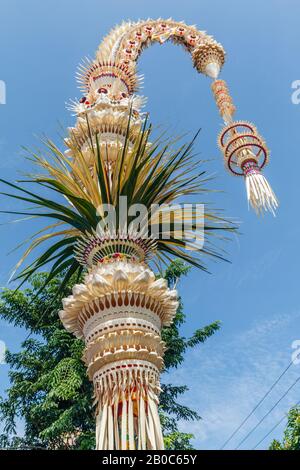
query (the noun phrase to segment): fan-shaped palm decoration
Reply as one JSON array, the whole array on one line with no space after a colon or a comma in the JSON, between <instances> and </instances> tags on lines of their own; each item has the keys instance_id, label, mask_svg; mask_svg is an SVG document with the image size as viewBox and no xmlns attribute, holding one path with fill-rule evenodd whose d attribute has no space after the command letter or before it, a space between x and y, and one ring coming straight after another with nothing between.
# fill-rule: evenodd
<instances>
[{"instance_id":1,"label":"fan-shaped palm decoration","mask_svg":"<svg viewBox=\"0 0 300 470\"><path fill-rule=\"evenodd\" d=\"M193 158L193 141L174 150L172 140L162 145L158 139L153 143L149 143L150 127L145 120L132 148L128 152L129 138L126 134L123 148L118 149L115 167L109 170L107 163L107 151L101 148L99 141L100 135L88 136L91 152L88 163L80 147L73 146L74 158L70 158L62 153L54 143L48 140L45 144L53 158L32 154L31 158L40 169L40 174L29 175L29 179L18 181L17 185L1 179L2 182L16 190L16 194L4 192L1 194L33 204L30 211L13 213L57 220L54 224L47 226L36 234L17 266L18 269L30 253L41 244L53 240L58 240L33 262L19 273L14 279L24 282L37 270L54 261L46 283L53 277L66 270L63 286L74 273L82 274L83 266L91 265L117 253L121 254L125 245L129 253L123 253L126 258L139 257L150 259L159 267L159 261L164 263L176 257L204 270L206 266L201 255L224 259L214 246L214 238L219 238L218 233L223 230L234 230L233 225L217 215L217 211L204 212L201 219L196 211L201 204L172 204L181 197L209 192L205 185L210 178L205 176L202 162ZM139 228L138 233L131 230L136 214L130 216L121 211L120 202L125 196L127 206L133 208L136 203L147 208L146 216ZM105 204L110 205L115 209L116 219L111 227L104 222L105 218L101 211ZM53 199L44 198L40 194L26 188L26 183L54 191ZM128 129L130 125L131 112L128 108ZM165 231L164 219L171 220ZM194 253L185 249L189 245L194 248ZM186 237L193 234L195 238L192 242ZM63 202L56 202L58 196L63 196ZM91 244L95 244L94 250L90 251ZM151 210L157 204L157 211ZM179 229L184 223L184 231Z\"/></svg>"},{"instance_id":2,"label":"fan-shaped palm decoration","mask_svg":"<svg viewBox=\"0 0 300 470\"><path fill-rule=\"evenodd\" d=\"M14 184L1 180L14 189L15 193L2 193L33 205L30 216L55 220L34 236L17 268L31 252L42 244L52 242L46 250L15 277L23 283L37 270L52 262L47 282L59 273L66 272L61 290L72 275L84 273L83 282L74 286L72 295L64 299L60 317L66 329L86 341L85 359L90 379L94 382L97 421L96 430L97 449L162 449L163 441L158 415L159 373L163 366L164 345L160 335L161 328L170 324L177 310L177 292L168 288L164 280L155 276L148 264L159 267L176 256L206 271L203 256L224 259L215 246L215 240L234 227L212 211L199 212L199 205L183 206L182 197L205 193L207 177L193 154L193 141L178 148L176 143L157 140L150 142L151 128L140 112L143 99L134 95L139 81L135 71L137 57L143 48L154 41L163 42L168 39L183 45L192 55L196 70L216 78L224 60L223 48L203 32L175 21L150 21L126 23L115 29L101 44L95 61L83 65L79 77L86 94L71 106L77 116L76 126L70 129L66 142L68 149L64 154L50 141L45 142L53 158L33 154L32 158L42 171L39 175L32 175L25 182ZM250 202L258 211L276 206L276 199L260 172L260 156L268 154L265 145L253 126L232 122L233 106L224 82L214 81L213 88L217 103L227 125L219 140L230 169L240 168L247 180ZM42 196L44 190L53 190L53 200ZM41 191L33 192L31 185L38 185Z\"/></svg>"}]
</instances>

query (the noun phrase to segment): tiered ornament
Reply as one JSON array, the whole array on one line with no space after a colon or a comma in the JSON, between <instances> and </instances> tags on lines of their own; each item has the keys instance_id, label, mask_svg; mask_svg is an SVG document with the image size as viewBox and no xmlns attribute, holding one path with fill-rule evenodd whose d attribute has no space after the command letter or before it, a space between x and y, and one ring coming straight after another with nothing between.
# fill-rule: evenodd
<instances>
[{"instance_id":1,"label":"tiered ornament","mask_svg":"<svg viewBox=\"0 0 300 470\"><path fill-rule=\"evenodd\" d=\"M244 176L246 184L247 197L250 204L258 215L264 211L271 211L275 216L275 211L278 205L276 197L266 178L262 175L261 171L269 160L269 151L264 140L258 133L256 128L253 124L242 121L233 121L233 117L235 109L225 81L216 79L212 84L212 90L221 115L223 118L225 125L219 136L218 143L221 150L224 156L225 164L232 175L240 176Z\"/></svg>"},{"instance_id":2,"label":"tiered ornament","mask_svg":"<svg viewBox=\"0 0 300 470\"><path fill-rule=\"evenodd\" d=\"M144 264L141 257L136 260L126 259L119 252L109 258L103 259L102 264L96 263L90 267L83 283L73 286L73 294L63 301L64 310L60 311L60 317L66 329L79 337L84 337L86 346L84 358L87 366L88 374L94 385L97 408L96 443L98 449L163 449L163 439L158 415L159 375L163 365L164 344L161 339L161 327L170 325L178 307L177 292L168 288L165 280L161 279L156 280L154 273ZM133 243L128 244L128 250L132 249Z\"/></svg>"}]
</instances>

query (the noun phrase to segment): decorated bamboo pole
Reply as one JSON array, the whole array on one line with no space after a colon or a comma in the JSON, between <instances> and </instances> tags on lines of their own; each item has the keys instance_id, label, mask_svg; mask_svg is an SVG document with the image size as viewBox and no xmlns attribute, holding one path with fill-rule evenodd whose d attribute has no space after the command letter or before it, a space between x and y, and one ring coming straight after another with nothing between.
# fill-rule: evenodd
<instances>
[{"instance_id":1,"label":"decorated bamboo pole","mask_svg":"<svg viewBox=\"0 0 300 470\"><path fill-rule=\"evenodd\" d=\"M147 231L127 230L127 224L100 225L104 215L103 205L116 205L119 219L123 218L118 196L128 196L131 202L145 202L146 206L160 201L171 203L179 196L195 194L203 172L196 176L192 173L190 145L166 160L166 148L157 154L149 142L144 117L140 111L146 99L136 95L141 78L136 73L137 59L144 48L155 42L163 43L168 40L183 47L190 53L195 69L213 79L212 89L225 126L218 140L230 172L245 176L249 202L258 213L265 209L273 212L277 205L276 198L261 172L269 157L265 143L252 124L233 121L234 108L225 82L217 78L226 58L222 46L204 32L180 22L159 19L120 24L101 42L94 61L85 60L79 69L78 77L84 94L79 101L73 101L70 106L78 119L66 139L67 150L65 156L49 141L48 146L55 156L56 166L34 154L37 164L49 173L47 177L33 177L32 182L50 188L64 196L67 206L53 202L6 182L23 193L22 199L52 210L49 214L36 214L58 219L57 223L47 227L45 231L54 228L59 231L35 238L23 259L42 242L58 236L63 237L17 277L25 280L53 258L54 262L47 281L67 269L61 288L76 274L84 273L83 281L74 285L71 295L64 299L60 317L65 329L86 341L84 359L89 377L94 385L96 413L96 449L163 449L164 445L158 410L160 386L159 377L162 369L165 346L161 338L161 328L170 325L178 308L177 291L169 288L165 279L156 278L148 263L151 258L161 260L176 256L203 269L203 264L192 255L185 253L185 239L180 238L173 226L171 239L163 233L157 238ZM229 229L217 215L205 214L198 242L203 242L214 230ZM198 253L220 258L215 250L200 243ZM195 225L194 214L192 209L188 235ZM182 222L181 213L175 211L175 217ZM59 228L63 223L72 227L65 229ZM149 224L157 225L154 215Z\"/></svg>"},{"instance_id":2,"label":"decorated bamboo pole","mask_svg":"<svg viewBox=\"0 0 300 470\"><path fill-rule=\"evenodd\" d=\"M64 310L59 314L67 330L85 338L86 347L85 358L90 379L94 381L95 397L97 405L96 434L97 449L163 449L163 441L158 412L159 374L163 366L164 345L161 339L161 327L170 324L178 306L176 291L168 289L164 280L157 280L145 262L148 251L155 249L155 243L149 245L139 238L106 234L103 239L96 236L84 238L77 248L77 259L90 270L83 283L75 286L72 295L64 300ZM232 173L237 174L239 168L246 179L248 199L257 212L266 209L273 211L277 204L274 194L260 172L268 159L268 150L253 125L242 122L232 122L234 108L225 82L217 79L225 57L223 48L211 37L195 28L169 20L149 20L136 23L125 23L113 30L102 42L93 61L87 61L80 67L79 79L85 96L71 105L77 116L76 126L69 130L69 138L65 140L69 148L68 155L73 158L73 148L80 144L86 162L90 160L92 150L86 137L89 132L100 135L100 145L106 152L106 170L112 178L120 150L124 145L126 132L129 132L129 153L142 124L140 110L144 100L134 94L142 77L136 76L136 62L142 50L153 42L164 42L169 39L183 46L191 55L196 69L214 79L212 87L216 101L226 126L220 135L219 142L228 167ZM129 106L132 110L132 119L127 131Z\"/></svg>"}]
</instances>

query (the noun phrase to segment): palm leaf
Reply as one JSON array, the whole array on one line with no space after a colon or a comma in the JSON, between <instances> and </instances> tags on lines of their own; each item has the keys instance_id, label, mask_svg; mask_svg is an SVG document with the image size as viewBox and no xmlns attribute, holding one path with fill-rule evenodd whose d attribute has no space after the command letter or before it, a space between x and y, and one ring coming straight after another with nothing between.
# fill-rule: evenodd
<instances>
[{"instance_id":1,"label":"palm leaf","mask_svg":"<svg viewBox=\"0 0 300 470\"><path fill-rule=\"evenodd\" d=\"M93 134L87 118L87 139L90 150L89 162L79 147L74 144L72 159L68 157L50 140L45 140L47 159L34 151L29 157L42 172L32 175L16 184L0 179L1 183L14 189L15 193L0 193L4 196L32 204L30 211L0 211L6 213L28 215L38 218L55 219L59 225L65 225L62 229L51 234L50 230L55 224L46 226L34 236L17 266L18 268L37 247L57 236L58 241L48 248L14 278L24 283L37 271L49 263L53 263L46 282L50 281L55 275L65 272L68 280L76 271L80 275L82 268L74 257L73 248L82 235L94 232L101 217L97 210L102 204L113 203L118 217L117 224L120 217L119 196L128 196L128 205L143 204L149 209L152 204L172 204L182 197L208 193L207 184L211 179L202 168L202 163L194 159L193 147L199 131L188 144L177 147L177 139L167 141L161 137L150 143L151 128L146 119L134 144L130 143L130 132L131 114L129 114L125 140L111 174L106 162L107 158L99 141L99 134ZM186 236L182 237L176 225L180 219L180 211L173 213L174 223L170 225L169 237L158 226L158 219L152 219L148 214L149 230L156 228L160 236L157 242L156 264L167 262L175 257L179 258L207 272L203 257L225 260L225 256L214 245L213 240L225 239L224 235L236 229L231 222L219 216L216 210L206 210L203 220L203 233L196 233L195 239L199 246L198 252L185 251L189 234L194 234L196 228L195 219L196 212L192 210L185 214ZM44 190L52 191L53 198L48 199L40 194L27 189L23 185L28 183ZM204 240L204 246L200 246Z\"/></svg>"}]
</instances>

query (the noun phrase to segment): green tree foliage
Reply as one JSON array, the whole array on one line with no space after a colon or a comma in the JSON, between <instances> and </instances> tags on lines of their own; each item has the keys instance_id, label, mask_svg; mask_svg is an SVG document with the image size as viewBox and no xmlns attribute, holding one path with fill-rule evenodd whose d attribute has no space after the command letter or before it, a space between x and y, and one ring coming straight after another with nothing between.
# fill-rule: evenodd
<instances>
[{"instance_id":1,"label":"green tree foliage","mask_svg":"<svg viewBox=\"0 0 300 470\"><path fill-rule=\"evenodd\" d=\"M0 314L3 319L14 325L25 328L33 334L23 342L21 352L13 353L6 351L6 361L10 368L9 374L11 383L6 395L0 402L0 417L4 426L4 431L0 437L0 447L19 448L80 449L94 449L94 430L93 387L86 375L86 368L81 359L84 347L83 342L65 331L60 322L57 313L61 306L61 298L57 294L61 281L60 277L53 278L46 288L39 292L45 281L47 274L38 274L32 278L30 286L22 291L4 290L1 297ZM177 399L187 390L187 386L175 386L165 383L164 375L160 400L160 411L166 447L170 449L192 449L191 440L193 436L179 431L178 422L182 420L196 420L200 419L197 413L189 408L180 404ZM164 329L162 334L168 349L165 356L165 372L183 364L185 351L203 342L219 328L219 321L196 331L191 338L184 338L179 331L185 320L181 301L174 322L171 327ZM180 278L187 273L188 269L181 261L174 261L166 271L165 276L170 286L175 286ZM20 419L25 423L24 437L17 436L17 424ZM69 286L76 281L71 279Z\"/></svg>"},{"instance_id":2,"label":"green tree foliage","mask_svg":"<svg viewBox=\"0 0 300 470\"><path fill-rule=\"evenodd\" d=\"M273 440L268 450L300 450L300 405L295 407L291 408L288 414L288 420L286 428L284 432L284 436L282 442L277 440Z\"/></svg>"}]
</instances>

